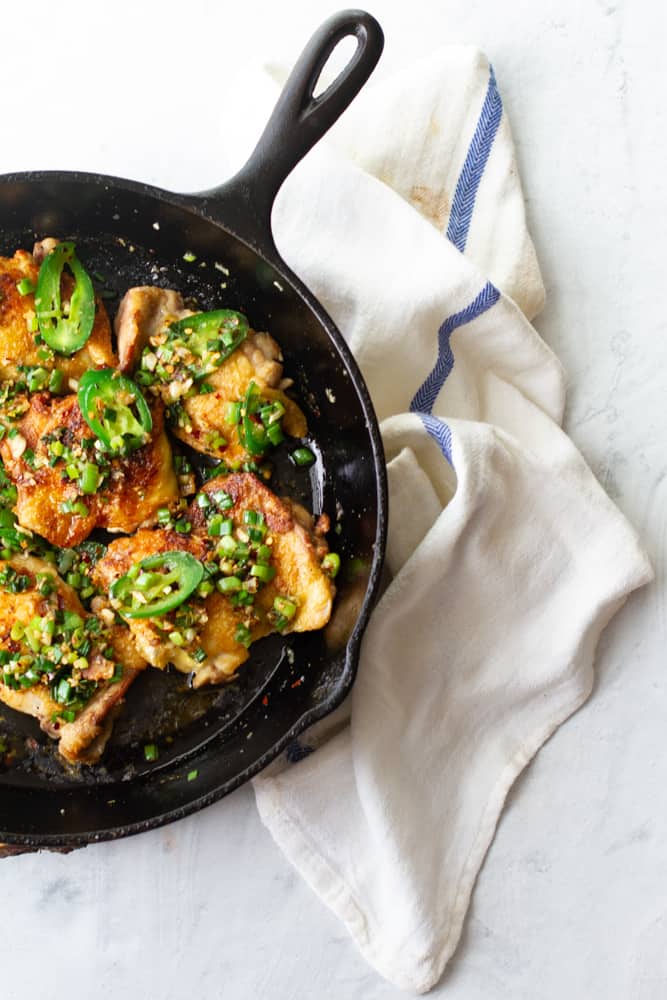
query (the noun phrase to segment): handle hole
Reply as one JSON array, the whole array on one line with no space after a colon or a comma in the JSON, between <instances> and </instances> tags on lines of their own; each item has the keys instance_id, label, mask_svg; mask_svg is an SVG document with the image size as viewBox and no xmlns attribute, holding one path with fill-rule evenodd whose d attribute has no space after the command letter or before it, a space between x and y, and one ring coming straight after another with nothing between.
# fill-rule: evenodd
<instances>
[{"instance_id":1,"label":"handle hole","mask_svg":"<svg viewBox=\"0 0 667 1000\"><path fill-rule=\"evenodd\" d=\"M355 35L348 35L340 40L333 49L321 70L313 90L313 98L317 99L333 84L338 80L347 66L351 62L360 43Z\"/></svg>"}]
</instances>

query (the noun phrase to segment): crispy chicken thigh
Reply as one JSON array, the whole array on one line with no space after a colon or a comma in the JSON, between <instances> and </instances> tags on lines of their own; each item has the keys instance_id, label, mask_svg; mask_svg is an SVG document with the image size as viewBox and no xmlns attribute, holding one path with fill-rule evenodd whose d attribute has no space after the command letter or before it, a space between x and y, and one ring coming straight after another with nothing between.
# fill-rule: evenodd
<instances>
[{"instance_id":1,"label":"crispy chicken thigh","mask_svg":"<svg viewBox=\"0 0 667 1000\"><path fill-rule=\"evenodd\" d=\"M91 763L98 760L110 735L114 717L122 705L124 694L139 672L147 665L124 626L112 625L104 634L93 638L91 648L87 655L88 667L80 673L83 680L96 682L97 686L90 699L71 722L60 716L63 706L54 699L48 681L35 683L31 686L11 686L5 682L3 671L10 669L5 664L0 670L0 700L12 708L37 718L43 730L58 741L60 754L69 761ZM56 612L72 611L84 621L92 617L83 608L75 591L62 581L50 563L30 556L16 556L10 562L0 561L0 573L14 572L21 583L20 589L0 584L0 649L8 653L25 652L29 658L37 656L32 648L14 637L19 635L20 626L26 627L37 618L46 620ZM38 584L46 578L52 581L53 591L45 596ZM120 679L113 680L116 664L123 665ZM113 658L108 658L109 646L113 651Z\"/></svg>"},{"instance_id":2,"label":"crispy chicken thigh","mask_svg":"<svg viewBox=\"0 0 667 1000\"><path fill-rule=\"evenodd\" d=\"M211 479L201 491L212 496L222 492L232 499L225 516L233 520L238 536L242 538L245 511L253 511L262 514L267 531L266 542L271 549L271 565L276 570L273 579L257 591L253 610L234 605L230 597L215 590L206 596L190 599L196 636L189 645L176 645L169 641L169 631L153 618L126 618L141 653L154 665L163 668L171 661L181 671L194 673L194 687L229 680L248 657L247 645L236 638L238 625L248 626L248 643L276 630L270 614L276 597L288 595L297 609L293 617L282 629L283 633L321 629L330 618L335 587L322 568L322 561L328 550L323 535L329 520L322 517L316 526L304 509L279 499L253 474L232 474ZM190 507L189 518L193 528L188 535L165 529L137 532L135 536L112 541L105 556L96 565L93 578L97 586L106 592L139 561L150 555L177 549L189 552L202 561L220 559L215 549L216 539L209 536L203 507L195 501ZM192 653L195 648L204 652L198 657Z\"/></svg>"},{"instance_id":3,"label":"crispy chicken thigh","mask_svg":"<svg viewBox=\"0 0 667 1000\"><path fill-rule=\"evenodd\" d=\"M214 371L205 377L210 391L188 395L183 393L189 386L182 382L163 383L157 388L166 405L178 404L181 410L181 418L172 422L173 434L196 450L230 462L245 458L245 451L239 440L237 430L226 423L228 404L243 399L251 382L255 382L263 397L271 401L278 400L286 407L282 425L286 433L293 437L303 437L307 432L306 420L301 410L284 392L282 386L282 356L278 343L268 334L250 330L241 345ZM147 286L130 289L121 302L115 322L121 369L129 373L138 367L144 347L158 348L170 324L193 315L192 310L187 309L180 294L172 290Z\"/></svg>"},{"instance_id":4,"label":"crispy chicken thigh","mask_svg":"<svg viewBox=\"0 0 667 1000\"><path fill-rule=\"evenodd\" d=\"M30 396L28 408L16 425L19 434L0 440L0 452L8 475L18 489L17 516L21 525L37 532L57 546L73 546L86 538L96 526L114 532L131 532L140 526L154 523L157 510L180 498L170 445L164 430L162 403L156 399L152 406L153 428L148 443L124 458L111 459L106 479L98 490L90 496L81 496L76 480L69 478L65 460L54 461L48 446L55 437L66 446L80 449L83 441L92 446L96 439L82 416L76 396L52 397L45 392ZM61 504L76 503L77 499L84 505L78 511L64 512ZM95 461L96 451L91 447L81 455Z\"/></svg>"},{"instance_id":5,"label":"crispy chicken thigh","mask_svg":"<svg viewBox=\"0 0 667 1000\"><path fill-rule=\"evenodd\" d=\"M57 354L49 360L39 356L39 345L32 330L35 320L35 295L31 292L21 296L17 286L22 279L28 279L36 286L40 265L33 254L19 249L12 258L0 258L0 381L16 380L20 375L19 366L33 366L62 371L65 378L64 387L67 391L69 380L77 380L90 367L114 366L117 362L112 348L110 323L103 303L97 298L95 320L92 332L84 346L69 358ZM71 281L66 274L63 279L64 296L71 285ZM35 248L39 259L41 245L37 244ZM49 241L43 241L49 246Z\"/></svg>"},{"instance_id":6,"label":"crispy chicken thigh","mask_svg":"<svg viewBox=\"0 0 667 1000\"><path fill-rule=\"evenodd\" d=\"M193 314L191 310L186 309L181 294L175 290L158 288L154 286L142 286L129 289L120 302L114 325L117 338L120 368L126 374L130 374L138 365L142 351L151 338L161 332L172 323Z\"/></svg>"}]
</instances>

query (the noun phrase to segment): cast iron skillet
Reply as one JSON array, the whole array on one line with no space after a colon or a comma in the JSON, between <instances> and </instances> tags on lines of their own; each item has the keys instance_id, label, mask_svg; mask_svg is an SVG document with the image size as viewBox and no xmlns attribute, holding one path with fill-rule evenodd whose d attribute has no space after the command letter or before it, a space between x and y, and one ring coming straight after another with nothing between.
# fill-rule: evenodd
<instances>
[{"instance_id":1,"label":"cast iron skillet","mask_svg":"<svg viewBox=\"0 0 667 1000\"><path fill-rule=\"evenodd\" d=\"M383 449L373 408L360 372L333 321L280 258L272 239L270 219L274 198L289 172L337 119L365 83L380 56L384 38L377 22L367 13L352 10L336 14L316 32L297 63L250 160L230 182L199 195L182 195L108 176L68 172L33 172L0 176L0 253L9 254L48 234L73 239L88 270L102 276L112 314L119 294L137 283L170 286L195 297L201 308L232 307L246 312L254 329L272 331L284 350L287 374L295 380L295 394L306 411L317 463L309 473L294 469L285 455L277 460L274 489L303 499L317 513L327 511L332 521L331 545L344 556L333 618L326 630L287 638L272 636L257 643L237 682L205 692L186 692L184 676L147 669L131 689L101 766L67 770L33 720L3 708L0 731L17 756L0 774L0 841L25 847L68 847L132 834L178 819L215 801L257 773L284 750L294 759L306 751L295 737L340 704L354 681L362 633L378 590L385 543L387 507ZM356 35L356 52L335 82L318 97L312 96L323 66L340 39ZM160 760L148 765L141 749L148 740L160 743Z\"/></svg>"}]
</instances>

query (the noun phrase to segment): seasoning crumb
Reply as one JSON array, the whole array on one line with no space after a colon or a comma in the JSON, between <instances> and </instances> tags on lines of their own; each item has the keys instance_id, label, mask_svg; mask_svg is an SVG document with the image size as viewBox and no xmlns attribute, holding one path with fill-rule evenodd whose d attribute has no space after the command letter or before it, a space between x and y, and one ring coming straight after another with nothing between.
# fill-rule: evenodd
<instances>
[{"instance_id":1,"label":"seasoning crumb","mask_svg":"<svg viewBox=\"0 0 667 1000\"><path fill-rule=\"evenodd\" d=\"M293 665L295 661L295 656L294 652L292 648L288 648L286 651L286 656L289 663Z\"/></svg>"},{"instance_id":2,"label":"seasoning crumb","mask_svg":"<svg viewBox=\"0 0 667 1000\"><path fill-rule=\"evenodd\" d=\"M112 216L112 220L114 221L118 221L120 219L120 215L118 213L114 213Z\"/></svg>"},{"instance_id":3,"label":"seasoning crumb","mask_svg":"<svg viewBox=\"0 0 667 1000\"><path fill-rule=\"evenodd\" d=\"M65 809L63 808L60 809L60 814L63 815L65 815Z\"/></svg>"},{"instance_id":4,"label":"seasoning crumb","mask_svg":"<svg viewBox=\"0 0 667 1000\"><path fill-rule=\"evenodd\" d=\"M284 289L282 285L277 280L273 280L273 284L280 292L284 291Z\"/></svg>"},{"instance_id":5,"label":"seasoning crumb","mask_svg":"<svg viewBox=\"0 0 667 1000\"><path fill-rule=\"evenodd\" d=\"M335 395L331 389L328 387L324 389L326 397L330 403L334 404L336 403L336 399Z\"/></svg>"},{"instance_id":6,"label":"seasoning crumb","mask_svg":"<svg viewBox=\"0 0 667 1000\"><path fill-rule=\"evenodd\" d=\"M160 224L158 221L154 221L152 225L154 230L159 231L160 229Z\"/></svg>"},{"instance_id":7,"label":"seasoning crumb","mask_svg":"<svg viewBox=\"0 0 667 1000\"><path fill-rule=\"evenodd\" d=\"M227 276L229 276L230 272L227 267L226 267L222 264L219 262L215 262L214 267L218 270L220 271Z\"/></svg>"}]
</instances>

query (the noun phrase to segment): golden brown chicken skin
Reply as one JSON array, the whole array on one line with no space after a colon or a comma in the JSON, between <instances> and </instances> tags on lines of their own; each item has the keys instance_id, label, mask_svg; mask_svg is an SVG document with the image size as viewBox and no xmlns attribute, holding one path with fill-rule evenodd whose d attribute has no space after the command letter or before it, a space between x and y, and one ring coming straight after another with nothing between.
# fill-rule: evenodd
<instances>
[{"instance_id":1,"label":"golden brown chicken skin","mask_svg":"<svg viewBox=\"0 0 667 1000\"><path fill-rule=\"evenodd\" d=\"M194 380L168 360L163 363L174 371L174 380L155 382L150 390L160 395L169 409L171 430L182 441L196 450L232 464L248 458L235 426L228 424L228 404L243 400L252 381L266 401L280 401L285 410L281 426L288 436L299 438L307 434L306 419L299 406L284 393L282 354L278 343L267 333L249 330L245 339L234 352L203 380ZM121 369L128 373L140 368L149 373L162 363L160 352L165 343L169 325L196 314L186 308L180 294L173 290L147 286L130 289L121 301L115 322ZM208 392L196 391L203 382L207 385Z\"/></svg>"},{"instance_id":2,"label":"golden brown chicken skin","mask_svg":"<svg viewBox=\"0 0 667 1000\"><path fill-rule=\"evenodd\" d=\"M153 428L146 444L126 457L107 460L95 448L96 438L82 416L76 396L54 397L46 393L36 393L26 400L27 409L14 426L16 432L11 438L8 433L0 443L0 451L8 476L17 487L18 497L16 512L20 525L39 533L54 545L66 547L75 545L86 538L95 527L104 528L112 532L130 532L143 525L154 523L157 510L179 499L179 491L170 445L164 430L162 403L156 399L152 405ZM79 479L70 477L67 470L73 466L66 458L53 455L54 441L74 456L80 468L89 460L105 472L105 478L93 495L82 495Z\"/></svg>"},{"instance_id":3,"label":"golden brown chicken skin","mask_svg":"<svg viewBox=\"0 0 667 1000\"><path fill-rule=\"evenodd\" d=\"M126 691L147 661L139 654L127 628L111 623L108 627L101 626L84 610L75 591L60 578L50 563L32 556L17 556L9 561L0 561L0 651L3 662L0 668L0 700L15 710L35 717L48 735L57 740L60 754L71 763L91 763L99 759L111 731L114 717L120 708ZM53 688L58 671L70 674L72 693L85 683L88 696L83 706L71 709L54 698ZM72 652L74 666L48 660L56 646L61 646L65 659ZM85 660L73 652L75 643L85 650ZM64 618L66 612L78 616L73 620ZM88 632L88 622L96 626ZM78 632L74 627L80 621Z\"/></svg>"},{"instance_id":4,"label":"golden brown chicken skin","mask_svg":"<svg viewBox=\"0 0 667 1000\"><path fill-rule=\"evenodd\" d=\"M189 552L212 569L206 595L195 595L163 618L125 618L141 652L155 666L162 668L171 662L181 671L193 673L194 687L229 680L249 655L248 645L275 630L277 625L274 607L276 599L286 599L294 610L291 619L282 623L281 633L321 629L330 619L335 587L321 564L328 550L323 534L329 523L324 517L316 524L303 508L277 498L254 474L238 473L209 480L190 507L188 517L192 529L186 535L165 529L138 532L132 537L113 541L93 571L93 581L104 592L109 592L115 582L141 560L156 553L177 550ZM266 584L249 574L250 562L243 568L244 584L253 595L252 606L235 604L233 596L220 592L214 582L235 572L221 548L221 538L210 534L214 518L233 521L235 539L244 547L249 537L244 515L248 512L262 517L263 543L270 552L265 561L274 575ZM203 495L212 500L208 509L199 498ZM171 641L170 633L178 632L178 645ZM221 501L225 515L217 513ZM217 572L224 563L224 573Z\"/></svg>"},{"instance_id":5,"label":"golden brown chicken skin","mask_svg":"<svg viewBox=\"0 0 667 1000\"><path fill-rule=\"evenodd\" d=\"M46 351L36 338L34 293L22 295L17 286L22 279L28 279L36 286L39 270L39 263L32 254L25 250L17 250L12 258L0 257L0 381L14 381L21 376L19 366L41 367L49 371L56 369L63 373L63 391L72 391L81 375L90 368L117 365L117 359L112 348L111 328L107 312L101 300L97 299L94 325L88 340L80 350L68 357ZM66 274L63 278L63 300L72 286L70 277Z\"/></svg>"}]
</instances>

